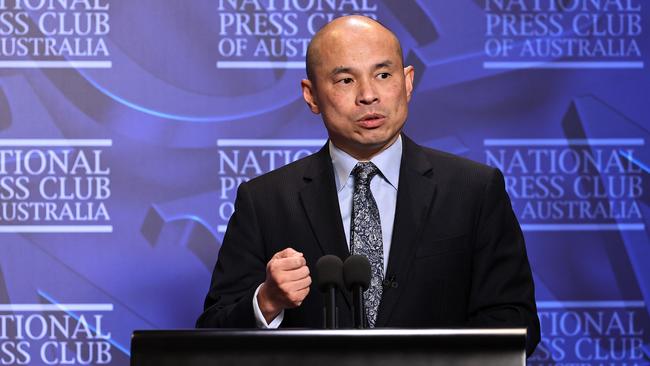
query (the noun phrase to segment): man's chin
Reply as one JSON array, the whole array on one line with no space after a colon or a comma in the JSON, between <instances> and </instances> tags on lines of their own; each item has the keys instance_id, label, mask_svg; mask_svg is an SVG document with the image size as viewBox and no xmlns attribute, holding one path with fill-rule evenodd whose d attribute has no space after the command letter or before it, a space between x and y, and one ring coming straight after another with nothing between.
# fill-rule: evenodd
<instances>
[{"instance_id":1,"label":"man's chin","mask_svg":"<svg viewBox=\"0 0 650 366\"><path fill-rule=\"evenodd\" d=\"M375 131L378 133L372 133L373 131L369 131L369 133L362 137L359 141L359 145L365 146L369 149L380 149L385 148L391 145L397 138L400 132L388 134L384 131Z\"/></svg>"},{"instance_id":2,"label":"man's chin","mask_svg":"<svg viewBox=\"0 0 650 366\"><path fill-rule=\"evenodd\" d=\"M357 142L354 147L357 152L357 155L361 155L365 158L369 159L373 157L383 151L389 147L394 143L397 138L397 134L396 136L386 139L370 139L362 140Z\"/></svg>"}]
</instances>

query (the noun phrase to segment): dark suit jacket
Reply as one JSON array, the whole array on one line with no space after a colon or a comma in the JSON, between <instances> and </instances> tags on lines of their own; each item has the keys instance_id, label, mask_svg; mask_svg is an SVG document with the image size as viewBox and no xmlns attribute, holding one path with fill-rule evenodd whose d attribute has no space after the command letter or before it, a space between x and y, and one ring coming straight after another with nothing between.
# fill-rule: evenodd
<instances>
[{"instance_id":1,"label":"dark suit jacket","mask_svg":"<svg viewBox=\"0 0 650 366\"><path fill-rule=\"evenodd\" d=\"M505 190L503 176L498 170L463 158L419 146L403 135L403 148L392 243L385 277L394 279L397 287L385 287L375 327L528 327L528 351L532 352L539 340L539 323L536 311L533 282L522 233ZM256 327L252 303L255 288L265 280L266 264L275 253L289 246L303 253L313 276L315 263L324 254L334 254L344 260L349 254L341 219L331 160L327 145L315 154L242 184L238 191L234 213L229 223L213 274L203 313L197 321L197 327ZM323 328L323 299L313 282L309 295L299 308L285 310L282 327ZM351 298L347 292L338 297L339 316L342 327L351 326Z\"/></svg>"}]
</instances>

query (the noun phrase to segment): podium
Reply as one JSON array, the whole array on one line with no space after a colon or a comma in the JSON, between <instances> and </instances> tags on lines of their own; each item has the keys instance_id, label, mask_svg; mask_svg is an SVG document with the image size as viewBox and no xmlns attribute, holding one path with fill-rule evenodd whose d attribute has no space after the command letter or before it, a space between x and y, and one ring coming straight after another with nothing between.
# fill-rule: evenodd
<instances>
[{"instance_id":1,"label":"podium","mask_svg":"<svg viewBox=\"0 0 650 366\"><path fill-rule=\"evenodd\" d=\"M262 365L355 366L369 365L378 366L398 365L433 366L443 365L520 366L525 365L526 329L377 329L355 330L246 330L206 329L190 330L134 331L131 344L131 366L166 365L198 366L203 365L226 365L239 366Z\"/></svg>"}]
</instances>

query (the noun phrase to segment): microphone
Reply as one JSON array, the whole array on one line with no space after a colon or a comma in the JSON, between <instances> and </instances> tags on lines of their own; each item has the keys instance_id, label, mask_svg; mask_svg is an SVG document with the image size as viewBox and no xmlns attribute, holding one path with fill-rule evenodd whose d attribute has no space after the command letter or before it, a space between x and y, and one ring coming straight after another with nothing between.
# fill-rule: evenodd
<instances>
[{"instance_id":1,"label":"microphone","mask_svg":"<svg viewBox=\"0 0 650 366\"><path fill-rule=\"evenodd\" d=\"M324 329L334 329L338 328L338 310L336 306L336 288L343 288L342 268L343 264L340 258L334 255L325 255L318 260L316 264L316 275L318 288L325 296L325 301L323 310L324 314Z\"/></svg>"},{"instance_id":2,"label":"microphone","mask_svg":"<svg viewBox=\"0 0 650 366\"><path fill-rule=\"evenodd\" d=\"M368 289L371 278L371 267L369 261L365 256L359 255L352 255L347 258L343 266L343 275L346 288L352 292L353 300L353 327L359 329L363 329L366 317L363 305L363 292Z\"/></svg>"}]
</instances>

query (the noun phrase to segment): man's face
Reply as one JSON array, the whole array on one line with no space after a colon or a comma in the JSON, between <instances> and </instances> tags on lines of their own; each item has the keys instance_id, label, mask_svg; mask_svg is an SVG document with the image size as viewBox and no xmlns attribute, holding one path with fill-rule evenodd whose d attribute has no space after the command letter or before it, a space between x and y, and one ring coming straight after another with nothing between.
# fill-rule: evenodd
<instances>
[{"instance_id":1,"label":"man's face","mask_svg":"<svg viewBox=\"0 0 650 366\"><path fill-rule=\"evenodd\" d=\"M392 144L397 138L406 120L413 83L413 70L411 66L403 68L396 41L387 31L368 30L363 28L357 32L344 29L340 32L334 30L321 39L318 49L318 62L314 70L314 82L303 80L303 94L312 112L321 114L330 138L335 145L358 159L369 159Z\"/></svg>"}]
</instances>

